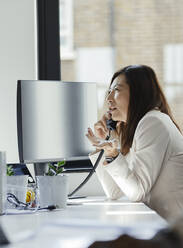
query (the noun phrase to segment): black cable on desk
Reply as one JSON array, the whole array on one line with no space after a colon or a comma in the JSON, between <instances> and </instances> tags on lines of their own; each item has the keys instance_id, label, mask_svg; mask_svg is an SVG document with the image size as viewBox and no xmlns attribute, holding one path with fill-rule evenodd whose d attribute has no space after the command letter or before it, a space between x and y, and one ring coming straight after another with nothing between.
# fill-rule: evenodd
<instances>
[{"instance_id":1,"label":"black cable on desk","mask_svg":"<svg viewBox=\"0 0 183 248\"><path fill-rule=\"evenodd\" d=\"M100 152L98 157L92 169L88 175L80 185L72 192L68 195L69 198L73 195L86 184L91 177L95 171L95 170L97 167L104 153L104 152L103 148ZM107 140L109 140L110 136L110 131L109 129L109 134L106 139Z\"/></svg>"}]
</instances>

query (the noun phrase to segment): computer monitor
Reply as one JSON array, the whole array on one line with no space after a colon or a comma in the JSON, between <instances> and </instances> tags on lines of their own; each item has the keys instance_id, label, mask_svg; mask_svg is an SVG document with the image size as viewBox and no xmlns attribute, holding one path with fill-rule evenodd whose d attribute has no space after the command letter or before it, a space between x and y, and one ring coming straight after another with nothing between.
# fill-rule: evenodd
<instances>
[{"instance_id":1,"label":"computer monitor","mask_svg":"<svg viewBox=\"0 0 183 248\"><path fill-rule=\"evenodd\" d=\"M17 116L18 146L20 162L23 163L34 163L55 162L64 159L70 161L87 159L89 154L93 149L85 135L89 126L92 127L97 120L97 106L96 83L67 82L40 80L19 80L17 88Z\"/></svg>"}]
</instances>

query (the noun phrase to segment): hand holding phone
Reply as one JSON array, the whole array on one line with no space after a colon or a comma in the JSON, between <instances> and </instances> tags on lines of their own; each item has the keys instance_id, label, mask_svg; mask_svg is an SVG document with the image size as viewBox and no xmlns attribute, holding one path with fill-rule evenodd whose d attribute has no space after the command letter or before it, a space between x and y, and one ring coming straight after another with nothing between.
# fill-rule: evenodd
<instances>
[{"instance_id":1,"label":"hand holding phone","mask_svg":"<svg viewBox=\"0 0 183 248\"><path fill-rule=\"evenodd\" d=\"M116 130L117 121L115 121L111 119L110 119L106 121L107 129L112 130L110 131L115 130Z\"/></svg>"},{"instance_id":2,"label":"hand holding phone","mask_svg":"<svg viewBox=\"0 0 183 248\"><path fill-rule=\"evenodd\" d=\"M94 126L94 132L97 137L101 139L106 139L106 138L109 134L109 130L111 131L116 129L116 126L117 122L112 120L111 118L111 114L107 113L106 113Z\"/></svg>"},{"instance_id":3,"label":"hand holding phone","mask_svg":"<svg viewBox=\"0 0 183 248\"><path fill-rule=\"evenodd\" d=\"M107 114L103 116L102 119L97 122L94 126L94 133L91 128L88 128L88 132L86 135L92 144L94 146L100 150L100 149L104 149L110 153L110 150L116 150L117 144L116 140L106 141L109 139L109 135L110 131L112 131L116 129L117 121L113 121L110 114Z\"/></svg>"}]
</instances>

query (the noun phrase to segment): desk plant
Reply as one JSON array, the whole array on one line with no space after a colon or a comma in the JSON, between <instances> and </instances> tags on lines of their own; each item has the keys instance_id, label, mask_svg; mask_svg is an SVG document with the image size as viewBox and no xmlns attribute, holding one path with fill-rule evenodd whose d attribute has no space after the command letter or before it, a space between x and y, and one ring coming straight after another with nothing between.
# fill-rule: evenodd
<instances>
[{"instance_id":1,"label":"desk plant","mask_svg":"<svg viewBox=\"0 0 183 248\"><path fill-rule=\"evenodd\" d=\"M14 175L13 166L11 165L7 165L7 176L13 176Z\"/></svg>"},{"instance_id":2,"label":"desk plant","mask_svg":"<svg viewBox=\"0 0 183 248\"><path fill-rule=\"evenodd\" d=\"M62 173L64 169L65 161L61 161L56 164L53 164L49 163L48 166L48 171L49 172L45 173L45 175L50 176L57 176L57 175Z\"/></svg>"},{"instance_id":3,"label":"desk plant","mask_svg":"<svg viewBox=\"0 0 183 248\"><path fill-rule=\"evenodd\" d=\"M68 176L63 173L65 162L66 161L61 161L55 164L53 163L48 163L48 171L43 175L45 176L37 176L36 178L38 187L39 197L39 206L42 207L48 206L50 205L54 205L58 208L65 208L67 203L68 180Z\"/></svg>"}]
</instances>

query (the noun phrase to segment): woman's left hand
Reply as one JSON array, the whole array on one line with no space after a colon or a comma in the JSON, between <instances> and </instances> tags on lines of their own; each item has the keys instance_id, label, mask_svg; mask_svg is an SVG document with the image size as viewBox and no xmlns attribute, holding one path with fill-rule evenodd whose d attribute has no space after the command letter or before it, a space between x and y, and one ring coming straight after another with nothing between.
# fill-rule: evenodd
<instances>
[{"instance_id":1,"label":"woman's left hand","mask_svg":"<svg viewBox=\"0 0 183 248\"><path fill-rule=\"evenodd\" d=\"M100 139L96 137L91 128L88 128L88 133L86 135L87 137L94 147L96 147L97 150L102 150L103 148L105 155L105 156L114 157L116 157L119 153L117 147L118 149L118 141L116 139L108 140Z\"/></svg>"},{"instance_id":2,"label":"woman's left hand","mask_svg":"<svg viewBox=\"0 0 183 248\"><path fill-rule=\"evenodd\" d=\"M115 157L119 154L118 147L118 141L115 139L111 139L113 140L101 140L100 143L94 145L96 148L101 150L102 149L104 150L105 156L111 157Z\"/></svg>"}]
</instances>

